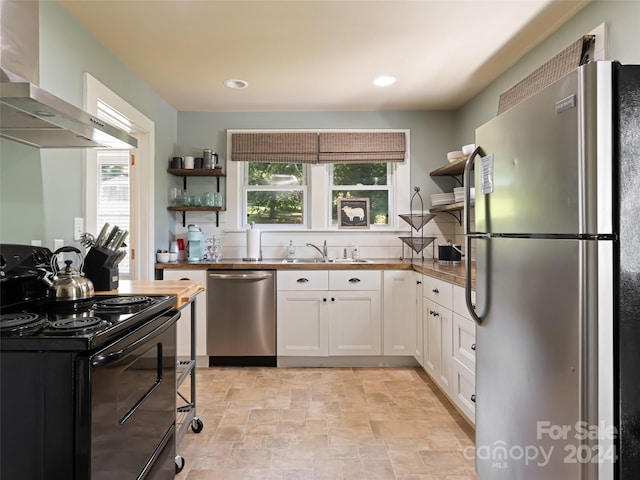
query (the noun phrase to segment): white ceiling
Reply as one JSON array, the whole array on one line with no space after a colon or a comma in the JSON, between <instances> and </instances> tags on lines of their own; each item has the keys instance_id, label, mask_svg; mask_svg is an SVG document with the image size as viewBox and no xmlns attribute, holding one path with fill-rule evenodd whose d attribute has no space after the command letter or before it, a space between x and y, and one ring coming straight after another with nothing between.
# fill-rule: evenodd
<instances>
[{"instance_id":1,"label":"white ceiling","mask_svg":"<svg viewBox=\"0 0 640 480\"><path fill-rule=\"evenodd\" d=\"M290 0L283 1L153 0L60 0L62 4L102 43L178 111L320 111L375 110L447 110L457 108L478 93L528 51L547 37L587 4L590 0ZM373 87L372 80L381 74L393 75L399 80L389 88ZM242 79L250 84L244 90L231 90L222 83L228 79Z\"/></svg>"}]
</instances>

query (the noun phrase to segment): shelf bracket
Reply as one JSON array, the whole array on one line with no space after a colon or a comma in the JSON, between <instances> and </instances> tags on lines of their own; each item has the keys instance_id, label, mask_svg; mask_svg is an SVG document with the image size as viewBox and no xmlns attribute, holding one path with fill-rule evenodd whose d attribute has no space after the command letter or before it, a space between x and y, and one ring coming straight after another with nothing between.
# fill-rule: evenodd
<instances>
[{"instance_id":1,"label":"shelf bracket","mask_svg":"<svg viewBox=\"0 0 640 480\"><path fill-rule=\"evenodd\" d=\"M445 211L440 213L447 213L453 216L458 222L461 227L462 225L462 211L453 212L449 211Z\"/></svg>"}]
</instances>

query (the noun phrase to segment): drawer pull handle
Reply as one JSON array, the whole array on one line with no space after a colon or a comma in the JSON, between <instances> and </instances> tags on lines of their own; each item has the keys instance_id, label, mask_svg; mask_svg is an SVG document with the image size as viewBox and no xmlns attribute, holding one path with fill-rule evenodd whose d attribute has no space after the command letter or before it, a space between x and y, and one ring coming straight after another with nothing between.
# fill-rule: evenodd
<instances>
[{"instance_id":1,"label":"drawer pull handle","mask_svg":"<svg viewBox=\"0 0 640 480\"><path fill-rule=\"evenodd\" d=\"M333 296L331 299L332 302L335 302L335 298Z\"/></svg>"},{"instance_id":2,"label":"drawer pull handle","mask_svg":"<svg viewBox=\"0 0 640 480\"><path fill-rule=\"evenodd\" d=\"M472 402L474 402L475 404L476 400L476 395L474 394L472 394L470 398Z\"/></svg>"},{"instance_id":3,"label":"drawer pull handle","mask_svg":"<svg viewBox=\"0 0 640 480\"><path fill-rule=\"evenodd\" d=\"M476 349L476 344L475 343L470 346L471 350L475 351Z\"/></svg>"},{"instance_id":4,"label":"drawer pull handle","mask_svg":"<svg viewBox=\"0 0 640 480\"><path fill-rule=\"evenodd\" d=\"M422 283L422 281L418 281L420 280L416 281L417 286L418 285L421 285Z\"/></svg>"},{"instance_id":5,"label":"drawer pull handle","mask_svg":"<svg viewBox=\"0 0 640 480\"><path fill-rule=\"evenodd\" d=\"M323 302L327 302L327 298L323 298Z\"/></svg>"},{"instance_id":6,"label":"drawer pull handle","mask_svg":"<svg viewBox=\"0 0 640 480\"><path fill-rule=\"evenodd\" d=\"M179 280L192 280L190 278L184 277Z\"/></svg>"},{"instance_id":7,"label":"drawer pull handle","mask_svg":"<svg viewBox=\"0 0 640 480\"><path fill-rule=\"evenodd\" d=\"M433 291L431 292L438 294L439 292L440 291L436 288L435 288L431 290Z\"/></svg>"},{"instance_id":8,"label":"drawer pull handle","mask_svg":"<svg viewBox=\"0 0 640 480\"><path fill-rule=\"evenodd\" d=\"M361 280L358 278L355 277L348 280L351 283L359 283Z\"/></svg>"},{"instance_id":9,"label":"drawer pull handle","mask_svg":"<svg viewBox=\"0 0 640 480\"><path fill-rule=\"evenodd\" d=\"M303 278L299 278L295 281L298 283L305 283L309 282L309 279L302 277Z\"/></svg>"}]
</instances>

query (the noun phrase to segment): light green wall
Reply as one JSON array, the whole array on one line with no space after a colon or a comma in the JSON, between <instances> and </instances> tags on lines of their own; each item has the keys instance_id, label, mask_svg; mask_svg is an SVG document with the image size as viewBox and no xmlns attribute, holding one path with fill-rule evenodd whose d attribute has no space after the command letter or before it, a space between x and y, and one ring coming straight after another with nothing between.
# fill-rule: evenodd
<instances>
[{"instance_id":1,"label":"light green wall","mask_svg":"<svg viewBox=\"0 0 640 480\"><path fill-rule=\"evenodd\" d=\"M57 2L41 1L40 9L40 86L51 93L79 107L83 105L83 74L87 71L152 120L155 124L156 141L155 176L156 194L155 235L166 232L173 220L166 210L165 200L168 183L166 172L166 155L174 151L177 140L177 111L163 100L91 35ZM76 149L35 149L4 140L0 141L0 242L28 243L33 239L38 239L51 248L54 238L64 239L66 244L72 244L73 217L83 217L83 151Z\"/></svg>"},{"instance_id":2,"label":"light green wall","mask_svg":"<svg viewBox=\"0 0 640 480\"><path fill-rule=\"evenodd\" d=\"M626 1L596 0L583 9L562 27L511 67L488 87L457 112L457 139L459 144L474 143L474 129L495 117L498 107L499 95L582 36L596 29L600 24L605 23L607 30L608 59L630 64L640 64L640 1L630 0Z\"/></svg>"}]
</instances>

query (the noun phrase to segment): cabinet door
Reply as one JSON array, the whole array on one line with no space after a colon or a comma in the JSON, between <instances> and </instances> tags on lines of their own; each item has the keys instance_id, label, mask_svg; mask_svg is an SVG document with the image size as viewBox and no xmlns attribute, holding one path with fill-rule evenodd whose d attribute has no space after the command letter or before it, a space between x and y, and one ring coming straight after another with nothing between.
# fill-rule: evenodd
<instances>
[{"instance_id":1,"label":"cabinet door","mask_svg":"<svg viewBox=\"0 0 640 480\"><path fill-rule=\"evenodd\" d=\"M426 304L427 310L425 313L426 342L424 346L425 350L425 369L438 384L445 393L451 394L451 381L453 358L452 335L452 313L453 312L427 299Z\"/></svg>"},{"instance_id":2,"label":"cabinet door","mask_svg":"<svg viewBox=\"0 0 640 480\"><path fill-rule=\"evenodd\" d=\"M329 302L330 318L329 325L330 355L378 355L382 354L381 340L382 332L380 302L380 291L329 291Z\"/></svg>"},{"instance_id":3,"label":"cabinet door","mask_svg":"<svg viewBox=\"0 0 640 480\"><path fill-rule=\"evenodd\" d=\"M384 274L384 305L383 326L384 342L383 355L405 355L409 356L414 354L415 346L415 279L413 271L400 271L386 270Z\"/></svg>"},{"instance_id":4,"label":"cabinet door","mask_svg":"<svg viewBox=\"0 0 640 480\"><path fill-rule=\"evenodd\" d=\"M423 366L426 372L435 380L439 373L441 365L441 346L440 342L441 334L441 326L438 318L433 315L436 310L436 303L425 298L424 300L423 323L423 351L424 361Z\"/></svg>"},{"instance_id":5,"label":"cabinet door","mask_svg":"<svg viewBox=\"0 0 640 480\"><path fill-rule=\"evenodd\" d=\"M194 337L195 335L195 356L206 356L206 320L207 316L206 307L206 270L193 270L163 269L163 280L189 280L198 281L205 287L205 291L198 294L195 300L196 317ZM191 357L191 305L189 304L180 310L181 316L177 324L177 353L178 357Z\"/></svg>"},{"instance_id":6,"label":"cabinet door","mask_svg":"<svg viewBox=\"0 0 640 480\"><path fill-rule=\"evenodd\" d=\"M277 354L283 356L327 356L329 352L328 345L328 291L301 291L279 291L277 295Z\"/></svg>"},{"instance_id":7,"label":"cabinet door","mask_svg":"<svg viewBox=\"0 0 640 480\"><path fill-rule=\"evenodd\" d=\"M423 366L424 362L424 350L423 345L424 341L423 326L423 306L424 302L422 284L423 286L422 274L414 272L415 291L415 295L414 299L415 303L415 327L414 336L415 342L414 357L419 364L419 365Z\"/></svg>"}]
</instances>

